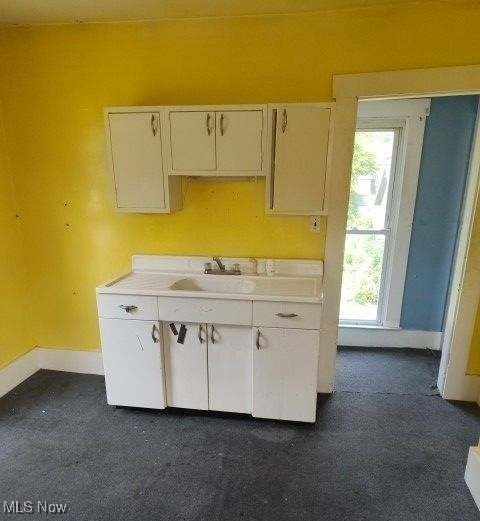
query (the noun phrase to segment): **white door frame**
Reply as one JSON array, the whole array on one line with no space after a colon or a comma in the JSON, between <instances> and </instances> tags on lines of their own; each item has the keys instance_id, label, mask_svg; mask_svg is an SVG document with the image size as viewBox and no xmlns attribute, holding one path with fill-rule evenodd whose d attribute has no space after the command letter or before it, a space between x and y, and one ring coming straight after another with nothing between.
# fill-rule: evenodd
<instances>
[{"instance_id":1,"label":"white door frame","mask_svg":"<svg viewBox=\"0 0 480 521\"><path fill-rule=\"evenodd\" d=\"M450 284L449 298L446 309L444 333L442 337L441 345L442 353L437 385L443 397L454 396L459 393L471 395L473 400L477 401L479 396L479 376L466 375L467 367L480 292L480 277L470 277L466 281L467 263L475 263L470 267L478 270L479 262L478 256L476 262L473 252L467 256L472 240L477 240L473 234L480 184L480 103L479 103L469 165L469 170L464 195L461 220L458 233L455 257ZM466 389L457 390L458 385Z\"/></svg>"},{"instance_id":2,"label":"white door frame","mask_svg":"<svg viewBox=\"0 0 480 521\"><path fill-rule=\"evenodd\" d=\"M480 93L480 65L410 70L333 76L333 96L336 101L336 113L334 135L332 170L335 190L330 194L331 202L328 218L325 254L324 303L322 322L322 367L332 370L321 373L333 375L328 379L319 377L318 387L319 393L332 391L336 352L343 257L354 136L356 125L357 104L359 99L377 99L423 97L433 97ZM480 390L480 377L468 377L466 372L480 285L480 211L478 198L471 205L471 221L477 233L470 233L465 248L466 261L463 276L458 289L458 310L452 324L454 333L450 342L449 368L441 388L442 396L447 399L476 401Z\"/></svg>"}]
</instances>

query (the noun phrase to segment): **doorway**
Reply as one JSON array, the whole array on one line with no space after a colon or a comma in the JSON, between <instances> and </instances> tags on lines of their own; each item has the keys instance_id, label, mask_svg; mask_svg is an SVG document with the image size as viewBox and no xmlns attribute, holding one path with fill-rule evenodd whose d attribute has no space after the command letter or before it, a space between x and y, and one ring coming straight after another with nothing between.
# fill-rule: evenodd
<instances>
[{"instance_id":1,"label":"doorway","mask_svg":"<svg viewBox=\"0 0 480 521\"><path fill-rule=\"evenodd\" d=\"M423 349L412 369L425 365L423 388L425 394L430 394L436 380L449 293L464 204L478 109L478 96L454 96L429 99L411 99L359 102L353 157L345 246L340 314L339 345L377 348L376 358L373 351L366 350L361 360L364 372L370 369L364 363L370 355L372 367L392 358L393 352L381 353L378 348L393 347ZM339 353L339 369L349 360L359 368L358 353L350 349ZM407 366L401 360L407 354L397 353L399 373L395 371L395 358L389 361L393 382Z\"/></svg>"}]
</instances>

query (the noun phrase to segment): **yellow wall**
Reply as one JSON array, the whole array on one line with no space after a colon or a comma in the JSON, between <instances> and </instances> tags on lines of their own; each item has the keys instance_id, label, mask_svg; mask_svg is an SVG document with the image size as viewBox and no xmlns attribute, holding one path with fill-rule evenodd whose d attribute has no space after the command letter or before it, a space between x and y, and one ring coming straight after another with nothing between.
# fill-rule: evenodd
<instances>
[{"instance_id":1,"label":"yellow wall","mask_svg":"<svg viewBox=\"0 0 480 521\"><path fill-rule=\"evenodd\" d=\"M480 306L477 310L477 313L474 330L473 337L470 354L467 373L469 374L480 375Z\"/></svg>"},{"instance_id":2,"label":"yellow wall","mask_svg":"<svg viewBox=\"0 0 480 521\"><path fill-rule=\"evenodd\" d=\"M480 62L480 9L464 2L450 4L428 2L393 8L382 7L293 15L166 21L152 23L90 24L3 29L3 35L9 46L3 66L7 76L0 86L0 97L4 99L7 141L22 214L26 224L26 239L29 249L35 341L36 345L94 349L98 347L94 285L128 269L132 253L206 254L322 258L324 250L324 233L311 234L306 217L269 217L264 215L264 182L185 182L185 210L175 215L118 215L111 208L105 158L102 107L112 105L234 103L322 100L330 99L332 74L422 67L470 64Z\"/></svg>"},{"instance_id":3,"label":"yellow wall","mask_svg":"<svg viewBox=\"0 0 480 521\"><path fill-rule=\"evenodd\" d=\"M26 261L22 232L22 217L17 215L18 210L15 199L13 183L9 167L9 163L6 152L1 104L0 106L0 295L0 367L13 360L31 348L32 344L32 338L30 332L29 315L27 311L28 303Z\"/></svg>"}]
</instances>

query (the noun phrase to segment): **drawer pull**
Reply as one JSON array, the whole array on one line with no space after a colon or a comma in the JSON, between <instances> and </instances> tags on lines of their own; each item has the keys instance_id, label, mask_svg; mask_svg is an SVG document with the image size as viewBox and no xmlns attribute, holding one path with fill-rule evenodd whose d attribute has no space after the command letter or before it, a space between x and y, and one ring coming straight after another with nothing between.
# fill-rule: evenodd
<instances>
[{"instance_id":1,"label":"drawer pull","mask_svg":"<svg viewBox=\"0 0 480 521\"><path fill-rule=\"evenodd\" d=\"M201 344L203 344L204 340L202 336L203 330L202 326L203 325L199 324L198 333L198 339Z\"/></svg>"},{"instance_id":2,"label":"drawer pull","mask_svg":"<svg viewBox=\"0 0 480 521\"><path fill-rule=\"evenodd\" d=\"M256 347L258 351L260 348L260 331L261 330L257 329L256 342Z\"/></svg>"},{"instance_id":3,"label":"drawer pull","mask_svg":"<svg viewBox=\"0 0 480 521\"><path fill-rule=\"evenodd\" d=\"M124 310L125 312L130 313L131 313L138 310L138 307L134 305L119 305L118 307Z\"/></svg>"},{"instance_id":4,"label":"drawer pull","mask_svg":"<svg viewBox=\"0 0 480 521\"><path fill-rule=\"evenodd\" d=\"M157 327L156 324L153 324L152 328L151 337L154 343L158 343L159 341L159 337L156 336L156 331Z\"/></svg>"},{"instance_id":5,"label":"drawer pull","mask_svg":"<svg viewBox=\"0 0 480 521\"><path fill-rule=\"evenodd\" d=\"M276 313L276 317L277 316L281 318L293 318L298 317L298 314L294 313L283 313L279 312L281 313Z\"/></svg>"},{"instance_id":6,"label":"drawer pull","mask_svg":"<svg viewBox=\"0 0 480 521\"><path fill-rule=\"evenodd\" d=\"M213 345L214 343L215 345L215 340L214 335L215 329L213 324L211 327L211 334L210 339Z\"/></svg>"}]
</instances>

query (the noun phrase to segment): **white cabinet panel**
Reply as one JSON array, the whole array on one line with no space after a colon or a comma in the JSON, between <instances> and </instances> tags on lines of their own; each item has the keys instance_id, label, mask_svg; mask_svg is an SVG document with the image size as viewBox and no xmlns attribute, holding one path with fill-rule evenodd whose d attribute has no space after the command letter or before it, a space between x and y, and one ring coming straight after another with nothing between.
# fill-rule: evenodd
<instances>
[{"instance_id":1,"label":"white cabinet panel","mask_svg":"<svg viewBox=\"0 0 480 521\"><path fill-rule=\"evenodd\" d=\"M217 154L217 170L225 172L229 171L260 172L262 169L262 148L263 114L261 110L242 110L237 111L222 111L216 113L217 123L216 122L217 136L216 140Z\"/></svg>"},{"instance_id":2,"label":"white cabinet panel","mask_svg":"<svg viewBox=\"0 0 480 521\"><path fill-rule=\"evenodd\" d=\"M152 321L109 319L100 319L100 329L108 404L149 408L166 408L164 384L163 365L161 343L161 330L158 322Z\"/></svg>"},{"instance_id":3,"label":"white cabinet panel","mask_svg":"<svg viewBox=\"0 0 480 521\"><path fill-rule=\"evenodd\" d=\"M250 327L219 325L207 325L208 333L208 363L209 385L209 409L212 410L243 413L251 413L252 407L252 364L251 331Z\"/></svg>"},{"instance_id":4,"label":"white cabinet panel","mask_svg":"<svg viewBox=\"0 0 480 521\"><path fill-rule=\"evenodd\" d=\"M270 184L270 210L280 213L305 214L319 214L325 211L325 195L328 165L329 146L332 112L330 107L322 107L307 105L287 105L282 108L276 108L273 113L274 133L274 161L272 167L272 178Z\"/></svg>"},{"instance_id":5,"label":"white cabinet panel","mask_svg":"<svg viewBox=\"0 0 480 521\"><path fill-rule=\"evenodd\" d=\"M321 304L307 303L284 302L253 301L253 325L258 326L306 329L319 329L321 317Z\"/></svg>"},{"instance_id":6,"label":"white cabinet panel","mask_svg":"<svg viewBox=\"0 0 480 521\"><path fill-rule=\"evenodd\" d=\"M319 343L319 331L294 329L266 328L253 328L253 386L252 415L258 417L309 422L314 422L316 413L316 391Z\"/></svg>"},{"instance_id":7,"label":"white cabinet panel","mask_svg":"<svg viewBox=\"0 0 480 521\"><path fill-rule=\"evenodd\" d=\"M245 300L197 298L165 297L158 297L159 318L163 321L183 321L204 323L204 322L220 324L243 325L251 325L252 319L252 301Z\"/></svg>"},{"instance_id":8,"label":"white cabinet panel","mask_svg":"<svg viewBox=\"0 0 480 521\"><path fill-rule=\"evenodd\" d=\"M170 131L171 163L171 168L172 172L180 171L212 171L216 169L215 145L215 112L193 111L172 111L169 113Z\"/></svg>"},{"instance_id":9,"label":"white cabinet panel","mask_svg":"<svg viewBox=\"0 0 480 521\"><path fill-rule=\"evenodd\" d=\"M178 338L171 330L168 323L163 323L163 331L165 366L165 375L168 406L186 408L208 410L207 347L206 328L204 324L185 323L187 330L183 345L177 342ZM176 323L176 329L180 330L180 323Z\"/></svg>"},{"instance_id":10,"label":"white cabinet panel","mask_svg":"<svg viewBox=\"0 0 480 521\"><path fill-rule=\"evenodd\" d=\"M162 210L166 209L165 188L162 161L160 114L156 112L145 112L137 113L132 112L128 113L112 113L108 114L111 162L114 176L116 202L118 209L133 209Z\"/></svg>"}]
</instances>

